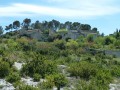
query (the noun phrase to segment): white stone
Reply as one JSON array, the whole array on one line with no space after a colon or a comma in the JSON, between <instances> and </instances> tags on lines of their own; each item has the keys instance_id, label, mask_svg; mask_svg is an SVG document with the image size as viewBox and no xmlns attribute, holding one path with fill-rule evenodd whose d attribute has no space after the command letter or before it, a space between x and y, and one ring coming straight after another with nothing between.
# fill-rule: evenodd
<instances>
[{"instance_id":1,"label":"white stone","mask_svg":"<svg viewBox=\"0 0 120 90\"><path fill-rule=\"evenodd\" d=\"M25 63L21 63L15 62L14 65L19 71L22 67L22 65Z\"/></svg>"},{"instance_id":2,"label":"white stone","mask_svg":"<svg viewBox=\"0 0 120 90\"><path fill-rule=\"evenodd\" d=\"M108 90L120 90L120 84L109 84L110 89Z\"/></svg>"},{"instance_id":3,"label":"white stone","mask_svg":"<svg viewBox=\"0 0 120 90\"><path fill-rule=\"evenodd\" d=\"M5 81L5 79L0 79L0 86L2 86L4 87L0 90L15 90L15 89L11 83Z\"/></svg>"},{"instance_id":4,"label":"white stone","mask_svg":"<svg viewBox=\"0 0 120 90\"><path fill-rule=\"evenodd\" d=\"M22 81L27 85L34 86L32 87L37 87L37 86L39 82L34 82L32 78L28 77L27 79L25 78L21 78Z\"/></svg>"}]
</instances>

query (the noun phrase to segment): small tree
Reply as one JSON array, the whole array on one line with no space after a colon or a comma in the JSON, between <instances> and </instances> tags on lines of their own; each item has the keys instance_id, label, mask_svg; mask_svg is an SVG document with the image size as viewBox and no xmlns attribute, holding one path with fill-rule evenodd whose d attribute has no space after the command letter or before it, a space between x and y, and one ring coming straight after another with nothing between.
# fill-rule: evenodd
<instances>
[{"instance_id":1,"label":"small tree","mask_svg":"<svg viewBox=\"0 0 120 90\"><path fill-rule=\"evenodd\" d=\"M24 19L22 24L24 28L28 30L29 25L30 27L31 19L25 18L27 19Z\"/></svg>"},{"instance_id":2,"label":"small tree","mask_svg":"<svg viewBox=\"0 0 120 90\"><path fill-rule=\"evenodd\" d=\"M57 90L61 90L59 89L67 84L67 80L64 75L60 74L55 74L54 77L54 83L57 88Z\"/></svg>"},{"instance_id":3,"label":"small tree","mask_svg":"<svg viewBox=\"0 0 120 90\"><path fill-rule=\"evenodd\" d=\"M19 88L15 90L41 90L41 89L31 86L23 84L19 85Z\"/></svg>"},{"instance_id":4,"label":"small tree","mask_svg":"<svg viewBox=\"0 0 120 90\"><path fill-rule=\"evenodd\" d=\"M81 24L80 29L83 30L91 30L91 26L88 24Z\"/></svg>"},{"instance_id":5,"label":"small tree","mask_svg":"<svg viewBox=\"0 0 120 90\"><path fill-rule=\"evenodd\" d=\"M91 31L93 31L97 32L97 28L95 27L91 29L93 30Z\"/></svg>"},{"instance_id":6,"label":"small tree","mask_svg":"<svg viewBox=\"0 0 120 90\"><path fill-rule=\"evenodd\" d=\"M19 74L13 72L9 74L6 79L8 82L12 83L16 82L20 80L20 78Z\"/></svg>"},{"instance_id":7,"label":"small tree","mask_svg":"<svg viewBox=\"0 0 120 90\"><path fill-rule=\"evenodd\" d=\"M40 81L41 75L36 73L33 75L34 81Z\"/></svg>"},{"instance_id":8,"label":"small tree","mask_svg":"<svg viewBox=\"0 0 120 90\"><path fill-rule=\"evenodd\" d=\"M10 66L9 63L2 61L0 61L0 78L3 78L9 74L9 70Z\"/></svg>"},{"instance_id":9,"label":"small tree","mask_svg":"<svg viewBox=\"0 0 120 90\"><path fill-rule=\"evenodd\" d=\"M1 25L0 28L0 35L3 34L3 29Z\"/></svg>"},{"instance_id":10,"label":"small tree","mask_svg":"<svg viewBox=\"0 0 120 90\"><path fill-rule=\"evenodd\" d=\"M47 81L46 83L48 87L49 85L49 88L53 88L51 87L55 86L57 87L57 90L60 90L60 88L66 85L68 81L67 80L63 74L52 74L54 75L50 75L46 77ZM50 85L51 85L51 86L50 87Z\"/></svg>"},{"instance_id":11,"label":"small tree","mask_svg":"<svg viewBox=\"0 0 120 90\"><path fill-rule=\"evenodd\" d=\"M6 31L9 31L10 29L9 25L8 27L7 25L5 28Z\"/></svg>"},{"instance_id":12,"label":"small tree","mask_svg":"<svg viewBox=\"0 0 120 90\"><path fill-rule=\"evenodd\" d=\"M14 21L13 23L13 27L14 29L18 29L20 26L20 22L18 21Z\"/></svg>"},{"instance_id":13,"label":"small tree","mask_svg":"<svg viewBox=\"0 0 120 90\"><path fill-rule=\"evenodd\" d=\"M89 42L93 42L94 40L94 38L92 34L91 34L87 36L87 41Z\"/></svg>"},{"instance_id":14,"label":"small tree","mask_svg":"<svg viewBox=\"0 0 120 90\"><path fill-rule=\"evenodd\" d=\"M115 42L114 40L114 46L117 48L115 49L120 49L120 40L116 40Z\"/></svg>"},{"instance_id":15,"label":"small tree","mask_svg":"<svg viewBox=\"0 0 120 90\"><path fill-rule=\"evenodd\" d=\"M34 25L35 30L36 29L40 29L41 27L40 22L38 21L36 21Z\"/></svg>"},{"instance_id":16,"label":"small tree","mask_svg":"<svg viewBox=\"0 0 120 90\"><path fill-rule=\"evenodd\" d=\"M61 40L55 40L54 42L55 46L62 50L66 49L65 48L65 41Z\"/></svg>"},{"instance_id":17,"label":"small tree","mask_svg":"<svg viewBox=\"0 0 120 90\"><path fill-rule=\"evenodd\" d=\"M70 72L71 76L75 76L76 78L79 77L85 79L83 80L88 80L93 76L95 76L97 71L97 67L94 65L90 63L83 61L78 63L73 63L71 64L69 69L67 70Z\"/></svg>"},{"instance_id":18,"label":"small tree","mask_svg":"<svg viewBox=\"0 0 120 90\"><path fill-rule=\"evenodd\" d=\"M105 45L109 45L113 43L115 39L113 37L107 36L106 38L105 36L104 43Z\"/></svg>"},{"instance_id":19,"label":"small tree","mask_svg":"<svg viewBox=\"0 0 120 90\"><path fill-rule=\"evenodd\" d=\"M57 72L57 66L54 62L53 64L53 61L46 60L42 59L44 57L41 55L35 55L34 57L33 55L33 60L24 65L23 66L21 72L21 73L26 75L31 76L33 77L36 73L41 75L42 79L43 77L44 79L45 75L49 75L54 73ZM38 79L38 76L37 77Z\"/></svg>"},{"instance_id":20,"label":"small tree","mask_svg":"<svg viewBox=\"0 0 120 90\"><path fill-rule=\"evenodd\" d=\"M13 25L11 24L9 24L9 29L12 30L13 29Z\"/></svg>"},{"instance_id":21,"label":"small tree","mask_svg":"<svg viewBox=\"0 0 120 90\"><path fill-rule=\"evenodd\" d=\"M69 49L76 50L78 48L79 44L75 41L70 39L66 44L66 47Z\"/></svg>"}]
</instances>

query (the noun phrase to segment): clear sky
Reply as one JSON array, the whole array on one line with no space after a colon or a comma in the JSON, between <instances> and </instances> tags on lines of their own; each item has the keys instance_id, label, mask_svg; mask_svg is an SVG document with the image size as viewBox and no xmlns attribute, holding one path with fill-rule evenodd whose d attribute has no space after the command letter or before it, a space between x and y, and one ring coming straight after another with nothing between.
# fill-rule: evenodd
<instances>
[{"instance_id":1,"label":"clear sky","mask_svg":"<svg viewBox=\"0 0 120 90\"><path fill-rule=\"evenodd\" d=\"M22 22L23 19L27 18L31 18L33 22L37 20L42 21L46 20L49 21L53 19L59 20L61 22L69 21L76 22L76 21L84 24L86 23L91 25L93 27L97 27L101 34L102 32L105 33L107 35L114 32L116 29L116 28L120 29L120 0L0 0L0 25L4 26L9 24L16 20L18 20Z\"/></svg>"}]
</instances>

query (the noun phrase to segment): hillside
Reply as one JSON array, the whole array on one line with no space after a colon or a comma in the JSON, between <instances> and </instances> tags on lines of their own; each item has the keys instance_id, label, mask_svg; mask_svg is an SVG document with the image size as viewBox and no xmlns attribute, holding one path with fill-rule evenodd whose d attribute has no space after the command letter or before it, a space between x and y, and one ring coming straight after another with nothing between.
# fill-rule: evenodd
<instances>
[{"instance_id":1,"label":"hillside","mask_svg":"<svg viewBox=\"0 0 120 90\"><path fill-rule=\"evenodd\" d=\"M120 30L117 30L112 34L108 36L104 36L103 34L99 34L99 31L95 28L91 29L91 26L87 24L84 25L79 23L72 24L68 27L70 25L60 24L64 26L57 30L59 26L58 22L53 26L54 19L51 23L43 25L45 27L41 26L44 24L37 21L31 25L29 19L27 19L30 23L24 24L22 28L18 28L20 22L16 21L15 20L16 24L12 24L16 30L5 33L0 36L0 89L4 90L7 88L11 88L11 90L112 90L109 88L118 88L120 83L119 76L120 78ZM6 27L6 30L12 30L8 27ZM34 24L34 28L30 27ZM9 85L5 84L9 81Z\"/></svg>"}]
</instances>

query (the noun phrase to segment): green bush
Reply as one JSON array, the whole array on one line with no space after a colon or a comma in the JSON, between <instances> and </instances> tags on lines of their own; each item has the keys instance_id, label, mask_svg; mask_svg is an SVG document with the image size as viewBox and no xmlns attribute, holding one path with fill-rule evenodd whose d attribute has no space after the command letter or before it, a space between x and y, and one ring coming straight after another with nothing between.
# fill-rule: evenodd
<instances>
[{"instance_id":1,"label":"green bush","mask_svg":"<svg viewBox=\"0 0 120 90\"><path fill-rule=\"evenodd\" d=\"M115 77L120 77L120 66L113 65L112 67L111 65L111 74Z\"/></svg>"},{"instance_id":2,"label":"green bush","mask_svg":"<svg viewBox=\"0 0 120 90\"><path fill-rule=\"evenodd\" d=\"M33 77L33 75L37 73L38 74L40 74L43 79L45 76L45 75L49 75L54 73L57 72L57 65L52 61L48 60L44 60L44 57L40 55L34 55L33 60L32 60L28 62L24 65L23 66L21 72L22 75L27 75Z\"/></svg>"},{"instance_id":3,"label":"green bush","mask_svg":"<svg viewBox=\"0 0 120 90\"><path fill-rule=\"evenodd\" d=\"M69 70L68 68L68 72L70 72L71 76L75 76L77 78L78 77L82 78L86 80L89 80L91 77L96 75L97 71L97 66L94 65L90 63L83 61L82 62L76 63L71 64Z\"/></svg>"},{"instance_id":4,"label":"green bush","mask_svg":"<svg viewBox=\"0 0 120 90\"><path fill-rule=\"evenodd\" d=\"M41 76L39 76L41 75L36 73L33 75L34 81L40 81Z\"/></svg>"},{"instance_id":5,"label":"green bush","mask_svg":"<svg viewBox=\"0 0 120 90\"><path fill-rule=\"evenodd\" d=\"M0 78L3 78L8 75L10 71L10 67L9 63L2 61L0 61Z\"/></svg>"},{"instance_id":6,"label":"green bush","mask_svg":"<svg viewBox=\"0 0 120 90\"><path fill-rule=\"evenodd\" d=\"M112 81L113 79L111 74L109 70L99 70L97 73L97 74L94 79L95 84L96 82L97 87L98 87L102 90L109 90L109 85Z\"/></svg>"},{"instance_id":7,"label":"green bush","mask_svg":"<svg viewBox=\"0 0 120 90\"><path fill-rule=\"evenodd\" d=\"M21 79L19 75L19 74L12 72L6 77L6 80L11 83L13 83L19 81Z\"/></svg>"},{"instance_id":8,"label":"green bush","mask_svg":"<svg viewBox=\"0 0 120 90\"><path fill-rule=\"evenodd\" d=\"M27 85L21 84L23 85L18 86L20 87L15 90L41 90L38 88Z\"/></svg>"},{"instance_id":9,"label":"green bush","mask_svg":"<svg viewBox=\"0 0 120 90\"><path fill-rule=\"evenodd\" d=\"M43 84L48 88L52 88L54 86L58 87L57 88L57 90L61 90L59 89L64 86L68 83L68 81L64 75L62 74L52 74L54 75L50 75L46 77L47 80L48 81Z\"/></svg>"}]
</instances>

